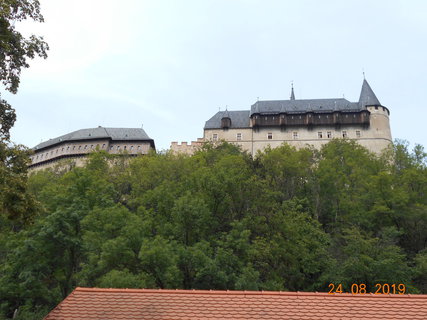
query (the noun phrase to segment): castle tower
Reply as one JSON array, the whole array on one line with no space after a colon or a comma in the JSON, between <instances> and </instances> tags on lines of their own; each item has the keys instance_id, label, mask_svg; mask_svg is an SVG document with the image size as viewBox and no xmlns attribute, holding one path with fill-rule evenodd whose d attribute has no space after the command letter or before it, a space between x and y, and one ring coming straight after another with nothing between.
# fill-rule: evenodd
<instances>
[{"instance_id":1,"label":"castle tower","mask_svg":"<svg viewBox=\"0 0 427 320\"><path fill-rule=\"evenodd\" d=\"M388 109L381 104L366 79L364 79L359 100L359 104L362 109L364 108L370 112L370 122L368 131L366 133L366 138L360 142L371 150L382 150L387 147L392 143L392 139L389 118L390 113Z\"/></svg>"}]
</instances>

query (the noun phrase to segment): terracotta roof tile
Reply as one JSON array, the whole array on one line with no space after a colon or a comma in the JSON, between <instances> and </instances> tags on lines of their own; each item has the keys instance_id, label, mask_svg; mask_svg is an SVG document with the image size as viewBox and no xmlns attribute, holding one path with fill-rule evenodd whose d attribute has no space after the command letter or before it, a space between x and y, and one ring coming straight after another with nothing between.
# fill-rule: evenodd
<instances>
[{"instance_id":1,"label":"terracotta roof tile","mask_svg":"<svg viewBox=\"0 0 427 320\"><path fill-rule=\"evenodd\" d=\"M242 320L247 319L363 319L391 319L408 320L427 319L427 295L380 295L368 294L364 295L342 294L331 295L326 293L234 291L177 290L125 289L76 288L68 297L46 316L45 320L71 320L78 319L97 320L136 319L153 320L157 319L168 320L184 319L188 320L203 319L207 320L230 319Z\"/></svg>"}]
</instances>

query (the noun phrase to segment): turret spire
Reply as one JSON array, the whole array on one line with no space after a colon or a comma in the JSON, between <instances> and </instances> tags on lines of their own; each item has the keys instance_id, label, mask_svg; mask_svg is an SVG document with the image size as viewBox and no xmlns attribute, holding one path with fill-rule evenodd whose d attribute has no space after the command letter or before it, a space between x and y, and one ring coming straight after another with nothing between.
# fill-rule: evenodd
<instances>
[{"instance_id":1,"label":"turret spire","mask_svg":"<svg viewBox=\"0 0 427 320\"><path fill-rule=\"evenodd\" d=\"M295 100L295 96L294 92L293 81L291 83L291 93L290 100Z\"/></svg>"},{"instance_id":2,"label":"turret spire","mask_svg":"<svg viewBox=\"0 0 427 320\"><path fill-rule=\"evenodd\" d=\"M366 79L364 79L363 82L362 88L359 100L359 104L363 107L370 106L381 105L381 104L373 91L368 83Z\"/></svg>"}]
</instances>

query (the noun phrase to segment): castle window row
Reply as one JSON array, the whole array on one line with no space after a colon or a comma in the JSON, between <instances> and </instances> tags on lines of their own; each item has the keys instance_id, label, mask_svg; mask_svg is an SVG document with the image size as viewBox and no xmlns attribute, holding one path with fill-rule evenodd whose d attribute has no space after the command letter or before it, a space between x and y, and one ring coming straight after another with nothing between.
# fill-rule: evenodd
<instances>
[{"instance_id":1,"label":"castle window row","mask_svg":"<svg viewBox=\"0 0 427 320\"><path fill-rule=\"evenodd\" d=\"M61 153L63 153L65 149L68 153L71 149L71 151L82 150L86 150L89 148L92 150L101 146L98 143L95 148L95 145L92 144L90 146L88 145L78 145L68 146L66 147L58 148L54 150L47 151L46 153L42 153L38 155L34 155L29 158L33 161L41 160L40 161L48 159L50 154L52 158L55 152L55 157L61 150ZM140 145L135 147L137 151L141 151L141 147ZM103 143L101 149L105 149L107 144ZM132 151L134 150L134 146L132 144L129 149ZM110 150L113 150L113 146L110 146ZM117 146L117 150L120 150L120 146ZM127 150L127 146L124 146L124 150Z\"/></svg>"},{"instance_id":2,"label":"castle window row","mask_svg":"<svg viewBox=\"0 0 427 320\"><path fill-rule=\"evenodd\" d=\"M334 138L333 132L331 131L322 132L324 131L318 131L317 134L317 138L320 139L326 139L324 138L330 139ZM336 137L348 138L349 137L348 132L347 130L342 130L340 134ZM292 138L295 140L299 139L299 135L298 131L293 131L292 134ZM243 137L242 133L236 133L236 140L238 141L242 141ZM212 141L218 141L219 137L217 133L213 133L212 136ZM267 140L273 140L273 132L268 132L267 135ZM361 131L356 129L355 134L356 138L361 138ZM117 146L117 150L119 150L120 146ZM113 147L111 145L110 149L112 150ZM131 151L133 147L134 146L131 146Z\"/></svg>"}]
</instances>

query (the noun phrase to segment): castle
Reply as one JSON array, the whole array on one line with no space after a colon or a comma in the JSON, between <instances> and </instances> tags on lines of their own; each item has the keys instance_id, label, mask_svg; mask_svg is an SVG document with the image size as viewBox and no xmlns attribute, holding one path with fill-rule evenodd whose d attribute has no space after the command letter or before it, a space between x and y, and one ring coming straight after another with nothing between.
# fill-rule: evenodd
<instances>
[{"instance_id":1,"label":"castle","mask_svg":"<svg viewBox=\"0 0 427 320\"><path fill-rule=\"evenodd\" d=\"M96 128L81 129L41 143L33 148L34 154L30 157L31 163L28 168L33 171L52 167L58 163L58 161L65 159L71 159L74 165L80 166L84 164L89 153L95 150L103 150L109 153L118 154L125 152L130 155L147 154L150 149L155 149L154 140L150 138L142 128L106 128L100 126Z\"/></svg>"},{"instance_id":2,"label":"castle","mask_svg":"<svg viewBox=\"0 0 427 320\"><path fill-rule=\"evenodd\" d=\"M381 104L365 78L364 80L358 102L351 102L343 98L323 99L296 99L293 86L289 100L258 101L252 105L250 110L234 111L220 111L207 121L204 127L203 141L225 141L239 145L242 149L254 154L268 146L277 147L285 142L298 148L310 145L318 149L333 138L342 138L353 139L372 152L379 153L391 143L392 139L389 121L389 110ZM171 150L177 152L192 153L201 145L200 140L189 145L172 143Z\"/></svg>"},{"instance_id":3,"label":"castle","mask_svg":"<svg viewBox=\"0 0 427 320\"><path fill-rule=\"evenodd\" d=\"M344 138L354 140L372 152L379 153L390 145L392 141L389 119L390 110L381 104L365 78L358 102L351 102L343 98L327 99L296 99L292 86L290 100L258 101L251 106L250 110L232 111L227 110L218 112L205 123L203 137L189 144L172 142L170 151L178 153L192 154L207 141L216 142L225 141L238 145L253 155L269 146L273 148L279 146L285 142L298 148L309 145L318 149L333 138ZM155 150L154 140L149 137L142 128L99 128L82 129L41 143L34 148L34 153L31 157L30 170L37 170L51 167L63 159L72 159L75 165L82 165L89 153L95 150L104 150L109 153L115 154L125 152L130 155L147 154L151 148Z\"/></svg>"}]
</instances>

